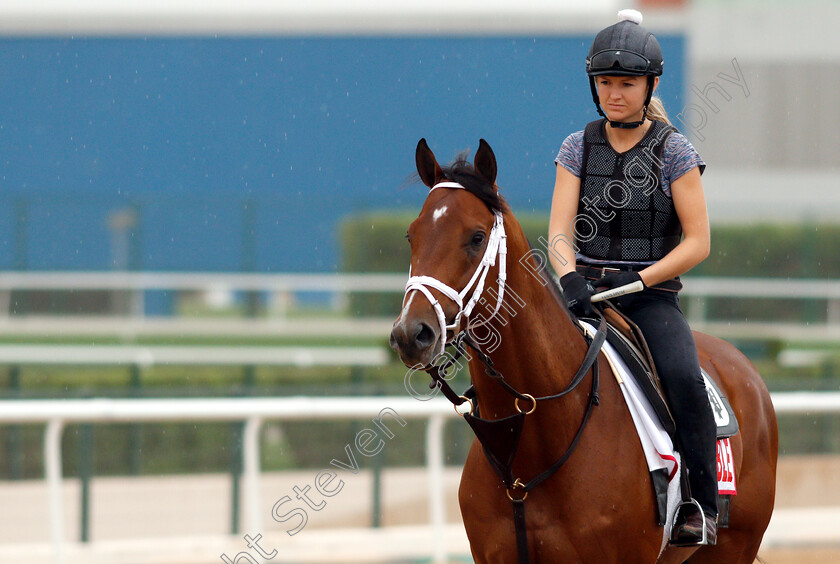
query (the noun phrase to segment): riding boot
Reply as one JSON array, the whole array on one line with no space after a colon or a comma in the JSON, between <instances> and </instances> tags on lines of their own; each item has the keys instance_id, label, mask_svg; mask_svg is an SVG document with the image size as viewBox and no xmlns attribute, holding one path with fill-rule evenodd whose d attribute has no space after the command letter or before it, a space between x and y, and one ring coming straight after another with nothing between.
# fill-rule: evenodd
<instances>
[{"instance_id":1,"label":"riding boot","mask_svg":"<svg viewBox=\"0 0 840 564\"><path fill-rule=\"evenodd\" d=\"M716 543L718 510L717 503L716 428L713 415L703 388L703 401L692 410L682 409L677 424L677 439L680 446L693 502L683 505L683 511L679 511L672 530L670 544L681 546L690 546Z\"/></svg>"},{"instance_id":2,"label":"riding boot","mask_svg":"<svg viewBox=\"0 0 840 564\"><path fill-rule=\"evenodd\" d=\"M701 396L690 411L684 405L682 410L675 412L677 438L683 461L687 470L689 486L693 497L705 513L716 517L718 513L718 506L716 444L716 425L704 388Z\"/></svg>"}]
</instances>

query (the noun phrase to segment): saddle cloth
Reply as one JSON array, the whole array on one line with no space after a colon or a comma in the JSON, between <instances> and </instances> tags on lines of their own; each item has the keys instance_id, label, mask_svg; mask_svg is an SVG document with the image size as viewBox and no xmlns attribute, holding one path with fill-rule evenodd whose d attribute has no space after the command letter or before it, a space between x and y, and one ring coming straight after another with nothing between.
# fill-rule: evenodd
<instances>
[{"instance_id":1,"label":"saddle cloth","mask_svg":"<svg viewBox=\"0 0 840 564\"><path fill-rule=\"evenodd\" d=\"M667 543L677 506L682 500L679 481L682 477L680 455L674 448L672 438L665 429L658 413L620 355L608 340L602 349L608 360L630 411L644 452L654 489L657 504L659 525L663 527L663 550ZM734 495L736 491L734 464L730 437L718 438L717 449L718 485L719 495ZM728 403L704 371L708 392L718 428L730 426L735 417L725 407ZM589 335L594 335L596 329L588 323L581 321L581 325ZM737 433L737 420L734 424Z\"/></svg>"}]
</instances>

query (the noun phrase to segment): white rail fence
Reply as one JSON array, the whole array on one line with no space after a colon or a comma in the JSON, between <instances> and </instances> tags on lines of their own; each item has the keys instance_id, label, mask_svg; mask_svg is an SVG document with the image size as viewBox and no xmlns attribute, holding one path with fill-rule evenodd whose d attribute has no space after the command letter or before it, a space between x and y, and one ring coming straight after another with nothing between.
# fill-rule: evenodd
<instances>
[{"instance_id":1,"label":"white rail fence","mask_svg":"<svg viewBox=\"0 0 840 564\"><path fill-rule=\"evenodd\" d=\"M130 311L133 317L143 317L145 308L145 291L157 290L216 292L250 291L285 296L299 292L324 292L334 294L338 303L348 292L392 292L403 291L408 276L400 274L341 274L309 273L291 274L174 272L31 272L6 271L0 273L0 312L9 312L9 294L14 290L126 291L130 293Z\"/></svg>"},{"instance_id":2,"label":"white rail fence","mask_svg":"<svg viewBox=\"0 0 840 564\"><path fill-rule=\"evenodd\" d=\"M295 366L302 367L325 366L383 366L392 359L384 347L362 346L238 346L106 345L0 344L0 365L98 365L115 366L126 365L146 368L157 365L246 366Z\"/></svg>"},{"instance_id":3,"label":"white rail fence","mask_svg":"<svg viewBox=\"0 0 840 564\"><path fill-rule=\"evenodd\" d=\"M163 422L186 421L228 421L245 423L242 454L245 486L244 505L245 531L263 531L263 519L260 513L260 429L266 420L298 421L303 420L333 420L382 417L383 412L390 410L404 419L426 419L427 423L425 451L428 477L430 521L429 552L435 563L446 562L446 546L433 540L442 538L445 525L443 431L445 419L457 416L449 403L441 399L423 402L407 397L316 398L311 397L289 398L159 399L13 400L0 400L0 424L46 424L44 443L45 473L48 489L50 524L50 537L54 553L54 563L64 563L64 513L61 493L62 475L61 437L67 423ZM772 398L777 414L813 414L840 413L840 392L788 392L773 394Z\"/></svg>"}]
</instances>

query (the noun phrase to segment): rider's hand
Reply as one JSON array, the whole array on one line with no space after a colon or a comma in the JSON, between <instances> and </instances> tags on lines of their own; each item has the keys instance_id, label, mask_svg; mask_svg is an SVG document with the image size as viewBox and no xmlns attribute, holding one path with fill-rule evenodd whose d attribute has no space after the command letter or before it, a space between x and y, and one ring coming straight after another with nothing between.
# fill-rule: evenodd
<instances>
[{"instance_id":1,"label":"rider's hand","mask_svg":"<svg viewBox=\"0 0 840 564\"><path fill-rule=\"evenodd\" d=\"M564 299L569 310L578 317L594 317L595 314L590 300L591 296L594 292L594 288L583 276L578 273L573 271L560 278L560 283L563 290Z\"/></svg>"},{"instance_id":2,"label":"rider's hand","mask_svg":"<svg viewBox=\"0 0 840 564\"><path fill-rule=\"evenodd\" d=\"M639 273L631 271L610 274L594 282L599 291L607 290L631 284L637 281L642 281L644 288L646 288Z\"/></svg>"}]
</instances>

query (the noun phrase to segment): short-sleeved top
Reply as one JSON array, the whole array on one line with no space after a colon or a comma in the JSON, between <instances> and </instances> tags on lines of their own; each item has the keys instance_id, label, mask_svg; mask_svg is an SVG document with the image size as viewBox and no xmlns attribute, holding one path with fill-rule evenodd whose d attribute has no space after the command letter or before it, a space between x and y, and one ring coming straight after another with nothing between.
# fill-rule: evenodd
<instances>
[{"instance_id":1,"label":"short-sleeved top","mask_svg":"<svg viewBox=\"0 0 840 564\"><path fill-rule=\"evenodd\" d=\"M684 135L674 131L666 139L662 157L661 178L661 188L666 195L671 196L670 184L675 181L695 167L699 167L702 175L706 165L696 150ZM584 148L584 131L582 130L568 136L563 142L554 163L562 166L577 177L581 177L581 170Z\"/></svg>"}]
</instances>

